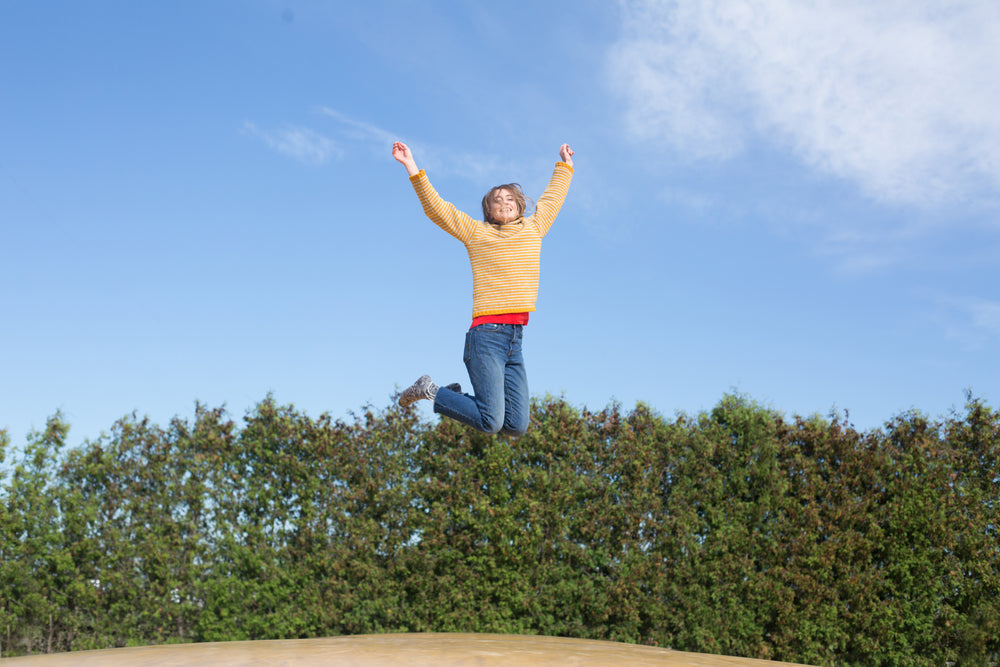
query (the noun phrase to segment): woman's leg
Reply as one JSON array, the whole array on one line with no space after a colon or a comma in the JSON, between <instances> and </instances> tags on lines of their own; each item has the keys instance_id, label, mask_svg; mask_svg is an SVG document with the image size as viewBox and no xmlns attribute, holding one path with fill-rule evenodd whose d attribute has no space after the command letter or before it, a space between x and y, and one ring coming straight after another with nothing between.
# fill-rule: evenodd
<instances>
[{"instance_id":1,"label":"woman's leg","mask_svg":"<svg viewBox=\"0 0 1000 667\"><path fill-rule=\"evenodd\" d=\"M474 392L472 396L454 392L444 388L439 389L435 398L434 411L484 432L497 434L505 425L506 398L505 391L506 371L514 325L486 324L467 331L463 357L468 371Z\"/></svg>"},{"instance_id":2,"label":"woman's leg","mask_svg":"<svg viewBox=\"0 0 1000 667\"><path fill-rule=\"evenodd\" d=\"M517 436L523 435L527 430L529 423L530 396L528 388L526 371L523 359L522 348L523 327L518 326L514 336L511 341L511 346L505 367L505 415L502 433Z\"/></svg>"}]
</instances>

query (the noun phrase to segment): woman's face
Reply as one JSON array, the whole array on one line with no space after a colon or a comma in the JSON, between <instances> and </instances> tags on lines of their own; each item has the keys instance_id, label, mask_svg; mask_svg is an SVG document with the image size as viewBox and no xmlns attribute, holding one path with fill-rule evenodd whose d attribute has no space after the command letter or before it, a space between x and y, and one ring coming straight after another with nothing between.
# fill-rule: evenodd
<instances>
[{"instance_id":1,"label":"woman's face","mask_svg":"<svg viewBox=\"0 0 1000 667\"><path fill-rule=\"evenodd\" d=\"M493 196L490 206L491 219L496 222L503 223L509 222L518 218L518 204L514 195L510 190L504 189L499 189Z\"/></svg>"}]
</instances>

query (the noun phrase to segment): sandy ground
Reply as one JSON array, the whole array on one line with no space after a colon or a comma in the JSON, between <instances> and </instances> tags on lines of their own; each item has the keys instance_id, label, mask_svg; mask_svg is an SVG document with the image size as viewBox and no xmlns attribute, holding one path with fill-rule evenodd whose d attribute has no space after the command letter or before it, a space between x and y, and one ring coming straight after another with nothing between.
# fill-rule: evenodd
<instances>
[{"instance_id":1,"label":"sandy ground","mask_svg":"<svg viewBox=\"0 0 1000 667\"><path fill-rule=\"evenodd\" d=\"M340 667L437 667L540 666L563 667L610 665L616 667L669 667L683 666L716 667L739 665L784 665L793 664L686 652L613 642L532 636L471 634L388 634L293 640L250 641L169 645L88 651L0 659L2 667L92 667L188 667L207 665L214 667L303 667L317 665Z\"/></svg>"}]
</instances>

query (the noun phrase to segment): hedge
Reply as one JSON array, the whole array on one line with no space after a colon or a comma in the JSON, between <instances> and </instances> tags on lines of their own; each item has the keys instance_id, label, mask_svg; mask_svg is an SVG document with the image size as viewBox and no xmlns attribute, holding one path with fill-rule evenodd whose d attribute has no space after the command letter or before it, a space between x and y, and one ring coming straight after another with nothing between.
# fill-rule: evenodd
<instances>
[{"instance_id":1,"label":"hedge","mask_svg":"<svg viewBox=\"0 0 1000 667\"><path fill-rule=\"evenodd\" d=\"M412 409L370 407L346 420L309 416L268 396L237 423L222 409L197 405L193 419L174 418L165 429L135 414L119 420L105 436L69 447L67 423L58 412L18 450L0 430L0 478L0 654L4 656L158 643L293 638L388 632L476 632L537 634L635 642L683 650L826 665L910 665L987 664L1000 652L1000 468L1000 414L971 395L963 411L934 421L915 411L899 415L877 430L858 432L843 414L789 418L742 395L727 395L710 411L667 419L642 403L627 412L617 403L595 413L550 396L533 401L531 429L520 439L483 435L447 420L428 424Z\"/></svg>"}]
</instances>

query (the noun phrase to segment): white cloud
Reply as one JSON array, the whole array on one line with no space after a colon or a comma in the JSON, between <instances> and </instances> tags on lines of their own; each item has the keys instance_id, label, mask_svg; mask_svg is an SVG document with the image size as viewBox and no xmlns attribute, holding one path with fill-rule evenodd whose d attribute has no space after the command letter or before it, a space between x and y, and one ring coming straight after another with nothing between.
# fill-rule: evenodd
<instances>
[{"instance_id":1,"label":"white cloud","mask_svg":"<svg viewBox=\"0 0 1000 667\"><path fill-rule=\"evenodd\" d=\"M937 308L936 318L948 338L959 342L971 349L978 349L1000 339L1000 302L983 298L940 293L931 293L926 296Z\"/></svg>"},{"instance_id":2,"label":"white cloud","mask_svg":"<svg viewBox=\"0 0 1000 667\"><path fill-rule=\"evenodd\" d=\"M244 126L244 132L261 140L272 149L306 164L321 165L325 163L333 156L339 153L337 146L334 142L321 134L310 129L296 126L289 126L277 131L269 132L261 129L251 122L246 122Z\"/></svg>"},{"instance_id":3,"label":"white cloud","mask_svg":"<svg viewBox=\"0 0 1000 667\"><path fill-rule=\"evenodd\" d=\"M915 204L946 202L1000 192L1000 38L1000 4L993 1L863 0L702 0L695 2L636 0L624 2L625 34L610 54L610 75L628 103L628 128L636 139L664 141L677 150L698 158L727 158L740 152L746 142L763 140L792 149L800 162L855 183L871 197L889 202Z\"/></svg>"},{"instance_id":4,"label":"white cloud","mask_svg":"<svg viewBox=\"0 0 1000 667\"><path fill-rule=\"evenodd\" d=\"M343 113L328 107L323 107L319 110L325 115L336 120L343 126L348 128L346 134L352 138L369 142L373 142L384 147L391 147L392 143L398 139L390 132L372 124L354 119Z\"/></svg>"},{"instance_id":5,"label":"white cloud","mask_svg":"<svg viewBox=\"0 0 1000 667\"><path fill-rule=\"evenodd\" d=\"M1000 302L985 300L987 299L975 299L967 304L967 310L972 324L978 329L994 337L1000 337Z\"/></svg>"},{"instance_id":6,"label":"white cloud","mask_svg":"<svg viewBox=\"0 0 1000 667\"><path fill-rule=\"evenodd\" d=\"M363 146L369 153L385 158L390 157L392 144L397 140L406 142L412 150L419 166L436 175L444 175L461 176L474 181L489 180L490 174L501 173L512 173L510 164L494 158L462 151L457 151L443 145L433 145L407 139L390 131L368 122L359 120L332 108L322 107L319 112L339 123L338 136L343 142L356 142Z\"/></svg>"}]
</instances>

